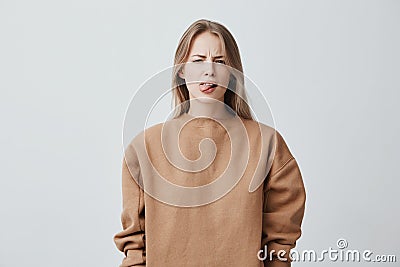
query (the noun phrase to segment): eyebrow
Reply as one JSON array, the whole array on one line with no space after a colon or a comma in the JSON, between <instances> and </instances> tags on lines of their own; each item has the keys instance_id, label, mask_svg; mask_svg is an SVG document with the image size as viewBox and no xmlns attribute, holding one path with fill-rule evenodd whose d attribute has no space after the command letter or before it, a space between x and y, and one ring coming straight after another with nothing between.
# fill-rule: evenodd
<instances>
[{"instance_id":1,"label":"eyebrow","mask_svg":"<svg viewBox=\"0 0 400 267\"><path fill-rule=\"evenodd\" d=\"M194 54L196 55L192 55L191 57L195 57L196 56L202 58L206 58L206 56L204 55L198 54ZM225 56L222 55L217 56L213 57L214 59L218 58L222 58Z\"/></svg>"}]
</instances>

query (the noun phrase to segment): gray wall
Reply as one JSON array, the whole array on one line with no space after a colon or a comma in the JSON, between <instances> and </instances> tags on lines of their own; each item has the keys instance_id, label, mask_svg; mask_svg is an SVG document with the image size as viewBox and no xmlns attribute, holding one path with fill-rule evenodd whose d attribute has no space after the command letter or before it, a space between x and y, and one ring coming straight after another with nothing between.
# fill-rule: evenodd
<instances>
[{"instance_id":1,"label":"gray wall","mask_svg":"<svg viewBox=\"0 0 400 267\"><path fill-rule=\"evenodd\" d=\"M324 249L335 248L338 238L346 238L349 249L371 250L376 254L400 254L398 244L399 196L398 152L400 148L399 110L400 38L400 2L383 0L379 1L261 1L251 4L247 1L202 1L195 3L184 1L164 1L159 3L142 1L0 1L0 101L1 115L0 246L0 266L117 266L122 258L111 238L121 229L120 220L121 205L120 172L122 153L122 126L126 109L135 90L149 77L172 64L174 50L183 31L196 19L207 18L221 22L232 31L239 45L246 75L258 85L269 101L276 123L298 161L303 174L307 192L307 207L303 225L303 234L298 243L297 250L313 249L319 252ZM306 261L295 266L309 266Z\"/></svg>"}]
</instances>

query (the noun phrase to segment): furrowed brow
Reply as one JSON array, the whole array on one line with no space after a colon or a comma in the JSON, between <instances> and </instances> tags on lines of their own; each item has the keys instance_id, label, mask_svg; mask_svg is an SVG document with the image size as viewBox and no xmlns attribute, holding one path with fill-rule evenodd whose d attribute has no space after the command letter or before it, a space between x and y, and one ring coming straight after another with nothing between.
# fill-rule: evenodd
<instances>
[{"instance_id":1,"label":"furrowed brow","mask_svg":"<svg viewBox=\"0 0 400 267\"><path fill-rule=\"evenodd\" d=\"M192 55L191 57L195 57L206 58L206 56L204 55L198 54L194 54L196 55ZM212 57L215 59L219 58L223 58L224 56L223 55L219 55L219 56Z\"/></svg>"}]
</instances>

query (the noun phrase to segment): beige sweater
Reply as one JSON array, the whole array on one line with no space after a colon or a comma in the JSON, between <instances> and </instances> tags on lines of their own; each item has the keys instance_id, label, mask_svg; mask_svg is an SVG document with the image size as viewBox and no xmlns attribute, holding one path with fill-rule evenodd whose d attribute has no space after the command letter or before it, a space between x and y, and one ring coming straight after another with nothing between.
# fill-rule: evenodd
<instances>
[{"instance_id":1,"label":"beige sweater","mask_svg":"<svg viewBox=\"0 0 400 267\"><path fill-rule=\"evenodd\" d=\"M114 241L117 247L125 255L120 267L133 266L166 267L173 266L257 267L264 266L291 266L290 259L286 262L276 259L276 251L285 250L287 256L291 248L295 247L297 239L301 236L301 226L304 214L306 195L299 167L280 133L271 127L258 122L237 117L221 121L226 128L212 119L204 118L195 118L185 113L178 118L150 127L136 136L126 149L122 166L122 192L123 208L121 218L123 230L114 235ZM175 190L167 183L159 183L158 175L181 188L188 187L203 189L208 191ZM258 252L266 247L268 255L274 255L273 261L258 259ZM203 143L199 145L204 138L211 138L216 146ZM252 185L260 185L251 193L248 186ZM179 155L173 154L179 144ZM209 165L205 164L210 158L214 161ZM210 183L215 186L210 188L205 188ZM201 170L194 173L192 169ZM223 181L221 186L216 182ZM178 155L185 156L184 160Z\"/></svg>"}]
</instances>

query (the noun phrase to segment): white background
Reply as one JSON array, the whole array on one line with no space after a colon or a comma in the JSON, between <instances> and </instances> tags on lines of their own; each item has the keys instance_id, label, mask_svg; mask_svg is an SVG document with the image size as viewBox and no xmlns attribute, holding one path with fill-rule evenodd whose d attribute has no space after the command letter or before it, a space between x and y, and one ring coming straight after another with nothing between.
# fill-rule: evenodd
<instances>
[{"instance_id":1,"label":"white background","mask_svg":"<svg viewBox=\"0 0 400 267\"><path fill-rule=\"evenodd\" d=\"M306 211L303 223L303 234L297 245L296 250L313 249L318 251L336 247L337 238L346 238L350 249L370 249L376 254L396 254L400 262L399 235L399 167L400 131L399 123L400 25L400 3L396 1L250 1L158 1L2 1L0 5L0 114L1 118L0 243L0 266L118 266L122 259L111 238L120 230L121 194L122 127L125 111L135 90L149 77L172 64L177 43L184 30L196 19L205 18L221 22L234 34L241 52L245 74L255 82L267 97L276 121L276 128L281 132L299 163L307 191ZM309 266L310 263L297 263L293 266ZM337 262L336 265L363 265Z\"/></svg>"}]
</instances>

